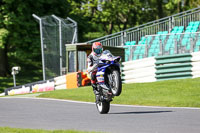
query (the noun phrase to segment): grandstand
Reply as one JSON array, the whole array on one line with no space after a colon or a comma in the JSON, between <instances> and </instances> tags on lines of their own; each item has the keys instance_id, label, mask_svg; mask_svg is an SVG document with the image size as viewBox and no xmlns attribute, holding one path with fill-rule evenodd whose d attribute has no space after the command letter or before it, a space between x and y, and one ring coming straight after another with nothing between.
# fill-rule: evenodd
<instances>
[{"instance_id":1,"label":"grandstand","mask_svg":"<svg viewBox=\"0 0 200 133\"><path fill-rule=\"evenodd\" d=\"M170 55L188 53L200 51L200 36L199 32L200 28L200 7L186 11L164 18L157 20L135 27L109 35L96 39L87 42L90 43L97 41L101 42L104 45L109 46L113 46L122 47L126 48L125 53L125 60L128 61L140 59L148 57L155 57L165 55Z\"/></svg>"}]
</instances>

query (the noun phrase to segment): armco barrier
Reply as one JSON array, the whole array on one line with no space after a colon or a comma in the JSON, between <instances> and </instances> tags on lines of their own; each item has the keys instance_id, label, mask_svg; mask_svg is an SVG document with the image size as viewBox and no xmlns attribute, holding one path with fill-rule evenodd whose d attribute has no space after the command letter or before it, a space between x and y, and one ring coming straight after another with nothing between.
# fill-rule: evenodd
<instances>
[{"instance_id":1,"label":"armco barrier","mask_svg":"<svg viewBox=\"0 0 200 133\"><path fill-rule=\"evenodd\" d=\"M39 92L52 91L54 90L54 82L53 81L51 82L48 81L45 83L32 85L32 93Z\"/></svg>"},{"instance_id":2,"label":"armco barrier","mask_svg":"<svg viewBox=\"0 0 200 133\"><path fill-rule=\"evenodd\" d=\"M68 88L67 85L67 75L60 76L53 79L48 80L44 81L40 81L23 85L14 87L8 88L5 90L4 95L10 95L23 94L39 92L50 91L70 88L71 85L76 85L71 87L72 88L76 88L80 86L81 86L81 84L82 78L81 73L74 73L74 77L73 79L70 75L72 74L68 74ZM3 93L0 95L0 96L4 94Z\"/></svg>"},{"instance_id":3,"label":"armco barrier","mask_svg":"<svg viewBox=\"0 0 200 133\"><path fill-rule=\"evenodd\" d=\"M197 78L199 73L200 72L198 67L199 65L198 61L199 62L200 61L198 55L199 57L199 52L195 52L195 53L188 54L184 54L172 55L166 56L156 57L156 77L157 80L164 80L173 79L188 78L192 78L194 74Z\"/></svg>"},{"instance_id":4,"label":"armco barrier","mask_svg":"<svg viewBox=\"0 0 200 133\"><path fill-rule=\"evenodd\" d=\"M21 94L26 94L31 92L31 87L29 86L25 87L25 86L20 87L22 88L13 89L9 91L8 90L8 95L12 95Z\"/></svg>"},{"instance_id":5,"label":"armco barrier","mask_svg":"<svg viewBox=\"0 0 200 133\"><path fill-rule=\"evenodd\" d=\"M195 78L200 77L200 52L195 52L191 54L192 56L192 60L191 58L192 64L191 62L192 66L192 75L193 77L191 78Z\"/></svg>"},{"instance_id":6,"label":"armco barrier","mask_svg":"<svg viewBox=\"0 0 200 133\"><path fill-rule=\"evenodd\" d=\"M5 93L0 93L0 96L5 96Z\"/></svg>"},{"instance_id":7,"label":"armco barrier","mask_svg":"<svg viewBox=\"0 0 200 133\"><path fill-rule=\"evenodd\" d=\"M55 90L66 89L67 89L66 80L66 75L62 75L64 76L55 77L54 80L55 86Z\"/></svg>"},{"instance_id":8,"label":"armco barrier","mask_svg":"<svg viewBox=\"0 0 200 133\"><path fill-rule=\"evenodd\" d=\"M176 79L189 78L195 78L200 77L200 52L193 52L195 53L186 54L182 54L165 56L161 56L142 59L133 61L123 62L122 75L123 83L131 83L148 82L152 82L162 80Z\"/></svg>"},{"instance_id":9,"label":"armco barrier","mask_svg":"<svg viewBox=\"0 0 200 133\"><path fill-rule=\"evenodd\" d=\"M26 85L19 86L8 88L5 90L5 95L9 95L24 94L37 92L50 91L54 90L54 80L50 79L52 80L42 81L35 82L28 84L24 84Z\"/></svg>"},{"instance_id":10,"label":"armco barrier","mask_svg":"<svg viewBox=\"0 0 200 133\"><path fill-rule=\"evenodd\" d=\"M146 82L152 82L156 81L155 74L156 71L155 66L155 62L156 62L155 58L151 57L152 58L146 58L138 60L133 61L125 62L122 63L123 66L122 71L122 77L123 83L129 83Z\"/></svg>"}]
</instances>

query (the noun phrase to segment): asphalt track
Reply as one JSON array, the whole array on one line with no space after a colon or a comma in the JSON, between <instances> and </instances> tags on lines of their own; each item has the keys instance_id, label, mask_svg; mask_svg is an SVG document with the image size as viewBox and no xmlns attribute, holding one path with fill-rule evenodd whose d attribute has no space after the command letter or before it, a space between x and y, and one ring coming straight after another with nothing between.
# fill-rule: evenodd
<instances>
[{"instance_id":1,"label":"asphalt track","mask_svg":"<svg viewBox=\"0 0 200 133\"><path fill-rule=\"evenodd\" d=\"M136 106L112 105L109 114L104 114L102 115L97 112L96 107L93 103L82 103L70 101L60 100L43 99L29 98L14 98L0 98L0 126L3 127L27 128L38 129L49 129L47 130L56 129L72 129L84 131L95 131L115 133L200 133L200 109L196 108L171 108Z\"/></svg>"}]
</instances>

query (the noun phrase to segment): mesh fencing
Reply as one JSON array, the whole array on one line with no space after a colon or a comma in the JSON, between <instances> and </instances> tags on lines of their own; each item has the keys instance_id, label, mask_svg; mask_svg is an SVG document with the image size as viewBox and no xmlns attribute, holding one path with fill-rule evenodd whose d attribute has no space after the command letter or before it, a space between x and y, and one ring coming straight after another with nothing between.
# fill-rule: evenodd
<instances>
[{"instance_id":1,"label":"mesh fencing","mask_svg":"<svg viewBox=\"0 0 200 133\"><path fill-rule=\"evenodd\" d=\"M44 63L43 65L45 73L45 79L50 79L54 77L59 76L65 73L66 67L66 51L65 44L71 44L74 38L75 34L75 25L71 22L66 19L64 19L57 17L58 19L52 16L50 16L40 17L41 21L42 32L43 48L43 54L44 52L43 59Z\"/></svg>"}]
</instances>

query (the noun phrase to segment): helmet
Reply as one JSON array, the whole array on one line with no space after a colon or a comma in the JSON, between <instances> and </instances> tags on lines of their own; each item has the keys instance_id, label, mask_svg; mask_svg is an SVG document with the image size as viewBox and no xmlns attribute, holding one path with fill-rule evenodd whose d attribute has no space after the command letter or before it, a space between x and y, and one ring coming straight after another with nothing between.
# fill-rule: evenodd
<instances>
[{"instance_id":1,"label":"helmet","mask_svg":"<svg viewBox=\"0 0 200 133\"><path fill-rule=\"evenodd\" d=\"M92 46L92 51L96 56L100 56L101 55L103 51L103 47L101 43L99 42L94 42Z\"/></svg>"}]
</instances>

